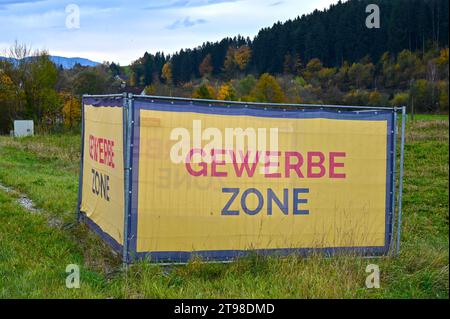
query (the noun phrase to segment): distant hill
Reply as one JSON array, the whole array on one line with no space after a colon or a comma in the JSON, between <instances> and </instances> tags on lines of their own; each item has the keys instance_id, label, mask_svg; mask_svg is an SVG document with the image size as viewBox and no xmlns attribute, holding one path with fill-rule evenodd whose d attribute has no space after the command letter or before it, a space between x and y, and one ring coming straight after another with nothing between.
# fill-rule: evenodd
<instances>
[{"instance_id":1,"label":"distant hill","mask_svg":"<svg viewBox=\"0 0 450 319\"><path fill-rule=\"evenodd\" d=\"M77 57L70 57L72 58L57 56L49 56L51 61L58 67L62 66L65 69L69 69L73 68L76 64L80 64L82 66L88 66L92 67L98 65L99 63L88 59ZM0 57L0 60L4 59L15 62L17 60L13 59L4 57Z\"/></svg>"},{"instance_id":2,"label":"distant hill","mask_svg":"<svg viewBox=\"0 0 450 319\"><path fill-rule=\"evenodd\" d=\"M80 64L82 66L95 66L99 64L101 64L100 63L84 58L75 57L71 58L64 57L58 56L50 56L50 58L54 64L55 63L57 66L61 66L65 69L69 69L73 68L76 64Z\"/></svg>"}]
</instances>

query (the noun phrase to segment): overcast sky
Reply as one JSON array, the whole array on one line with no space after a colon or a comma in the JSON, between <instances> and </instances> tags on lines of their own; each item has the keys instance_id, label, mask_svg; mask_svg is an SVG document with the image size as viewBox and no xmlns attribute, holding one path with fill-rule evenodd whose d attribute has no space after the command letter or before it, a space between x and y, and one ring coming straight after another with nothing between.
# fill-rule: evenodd
<instances>
[{"instance_id":1,"label":"overcast sky","mask_svg":"<svg viewBox=\"0 0 450 319\"><path fill-rule=\"evenodd\" d=\"M84 57L98 62L111 61L126 65L140 57L146 51L153 53L160 51L172 53L182 48L190 48L200 45L204 42L219 40L227 36L234 36L239 34L253 38L261 28L270 26L277 21L284 21L317 9L324 9L336 0L170 0L162 1L110 0L106 1L92 0L0 0L0 56L16 41L30 45L33 49L46 49L53 55L59 55L69 57ZM79 8L79 28L77 28L76 9Z\"/></svg>"}]
</instances>

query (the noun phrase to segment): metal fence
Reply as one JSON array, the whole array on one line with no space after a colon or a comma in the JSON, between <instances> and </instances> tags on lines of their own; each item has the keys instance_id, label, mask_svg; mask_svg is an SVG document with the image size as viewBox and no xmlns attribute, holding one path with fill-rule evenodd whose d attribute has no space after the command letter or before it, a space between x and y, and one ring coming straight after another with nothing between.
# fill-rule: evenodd
<instances>
[{"instance_id":1,"label":"metal fence","mask_svg":"<svg viewBox=\"0 0 450 319\"><path fill-rule=\"evenodd\" d=\"M253 108L261 110L303 111L311 109L329 110L353 112L356 114L361 114L367 112L388 111L392 112L394 124L394 130L390 133L394 135L392 151L393 164L392 162L391 182L393 186L391 194L392 219L391 228L391 234L392 232L389 255L399 255L401 236L403 184L405 141L406 106L393 107L333 105L311 104L293 104L283 103L279 104L269 103L245 102L213 100L159 96L154 96L140 95L126 94L96 95L83 95L83 101L87 98L94 98L123 99L123 115L124 123L123 127L124 147L124 178L125 210L124 219L125 239L129 236L129 223L131 216L131 209L132 187L131 182L133 169L131 155L134 147L132 135L134 126L134 104L135 98L144 99L155 102L162 101L174 103L179 102L202 105L213 107L238 108ZM123 247L123 260L124 264L129 263L128 254L128 240L124 240ZM80 185L78 199L78 209L80 221L82 215L80 211L81 203L81 187ZM84 110L83 108L82 133L82 148L84 153ZM83 157L80 163L80 177L79 182L82 186Z\"/></svg>"}]
</instances>

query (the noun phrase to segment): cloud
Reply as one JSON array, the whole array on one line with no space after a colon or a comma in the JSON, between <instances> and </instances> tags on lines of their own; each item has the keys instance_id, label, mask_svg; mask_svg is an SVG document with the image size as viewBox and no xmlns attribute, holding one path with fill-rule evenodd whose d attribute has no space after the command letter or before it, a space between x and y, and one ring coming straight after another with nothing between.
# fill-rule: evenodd
<instances>
[{"instance_id":1,"label":"cloud","mask_svg":"<svg viewBox=\"0 0 450 319\"><path fill-rule=\"evenodd\" d=\"M144 9L149 10L155 10L172 9L183 8L202 7L216 4L225 3L236 2L241 0L176 0L174 1L168 1L168 3L162 4L153 5L145 7Z\"/></svg>"},{"instance_id":2,"label":"cloud","mask_svg":"<svg viewBox=\"0 0 450 319\"><path fill-rule=\"evenodd\" d=\"M175 22L165 28L172 30L182 28L187 28L200 24L208 23L207 22L205 19L201 19L191 20L190 17L185 17L184 19L180 19L175 21Z\"/></svg>"},{"instance_id":3,"label":"cloud","mask_svg":"<svg viewBox=\"0 0 450 319\"><path fill-rule=\"evenodd\" d=\"M3 0L1 1L0 2L0 10L6 10L8 6L23 4L32 4L45 1L46 0Z\"/></svg>"},{"instance_id":4,"label":"cloud","mask_svg":"<svg viewBox=\"0 0 450 319\"><path fill-rule=\"evenodd\" d=\"M278 2L271 3L270 6L273 6L271 7L276 6L283 4L285 2L283 1L276 1Z\"/></svg>"},{"instance_id":5,"label":"cloud","mask_svg":"<svg viewBox=\"0 0 450 319\"><path fill-rule=\"evenodd\" d=\"M44 0L2 0L1 3L1 4L6 6L7 5L24 4L34 3L39 2L46 1Z\"/></svg>"}]
</instances>

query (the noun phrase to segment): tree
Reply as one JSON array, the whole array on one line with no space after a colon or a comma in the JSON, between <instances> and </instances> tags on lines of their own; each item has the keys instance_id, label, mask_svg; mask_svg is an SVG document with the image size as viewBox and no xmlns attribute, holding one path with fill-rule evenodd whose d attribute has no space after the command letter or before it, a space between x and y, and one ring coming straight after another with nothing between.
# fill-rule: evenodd
<instances>
[{"instance_id":1,"label":"tree","mask_svg":"<svg viewBox=\"0 0 450 319\"><path fill-rule=\"evenodd\" d=\"M367 105L369 100L369 94L367 91L363 90L356 90L354 89L347 93L344 97L344 102L349 105Z\"/></svg>"},{"instance_id":2,"label":"tree","mask_svg":"<svg viewBox=\"0 0 450 319\"><path fill-rule=\"evenodd\" d=\"M236 86L238 91L238 94L242 97L250 95L257 82L256 78L253 75L249 74L244 78L239 81L238 81Z\"/></svg>"},{"instance_id":3,"label":"tree","mask_svg":"<svg viewBox=\"0 0 450 319\"><path fill-rule=\"evenodd\" d=\"M202 84L195 90L193 94L193 98L204 99L215 99L216 95L215 91L213 87L207 84Z\"/></svg>"},{"instance_id":4,"label":"tree","mask_svg":"<svg viewBox=\"0 0 450 319\"><path fill-rule=\"evenodd\" d=\"M448 81L440 81L439 84L439 108L438 110L443 113L448 114L449 110L449 85Z\"/></svg>"},{"instance_id":5,"label":"tree","mask_svg":"<svg viewBox=\"0 0 450 319\"><path fill-rule=\"evenodd\" d=\"M83 71L77 74L73 82L73 89L74 93L78 95L89 94L102 94L106 92L107 84L107 80L96 72L92 71Z\"/></svg>"},{"instance_id":6,"label":"tree","mask_svg":"<svg viewBox=\"0 0 450 319\"><path fill-rule=\"evenodd\" d=\"M172 68L170 62L166 62L163 67L162 70L162 78L168 85L172 84L173 77L172 74Z\"/></svg>"},{"instance_id":7,"label":"tree","mask_svg":"<svg viewBox=\"0 0 450 319\"><path fill-rule=\"evenodd\" d=\"M262 74L252 92L252 95L257 101L262 102L280 103L284 101L285 97L283 92L280 86L274 77L267 73Z\"/></svg>"},{"instance_id":8,"label":"tree","mask_svg":"<svg viewBox=\"0 0 450 319\"><path fill-rule=\"evenodd\" d=\"M229 46L224 62L223 70L226 76L230 78L234 77L238 71L245 71L249 64L251 59L252 53L250 47L246 45L241 46L236 48L235 46Z\"/></svg>"},{"instance_id":9,"label":"tree","mask_svg":"<svg viewBox=\"0 0 450 319\"><path fill-rule=\"evenodd\" d=\"M348 72L349 80L353 84L355 89L362 89L369 88L373 81L374 64L370 63L359 62L357 63L353 63L350 68Z\"/></svg>"},{"instance_id":10,"label":"tree","mask_svg":"<svg viewBox=\"0 0 450 319\"><path fill-rule=\"evenodd\" d=\"M317 78L317 74L323 67L323 65L319 58L312 58L308 63L304 71L304 77L306 80L310 80L314 78Z\"/></svg>"},{"instance_id":11,"label":"tree","mask_svg":"<svg viewBox=\"0 0 450 319\"><path fill-rule=\"evenodd\" d=\"M55 89L54 90L57 80L57 76L58 72L56 67L51 61L47 53L45 52L36 52L35 57L32 58L29 67L29 72L24 82L24 88L26 99L26 114L34 119L38 123L47 125L55 123L56 119L60 112L61 108L61 101Z\"/></svg>"},{"instance_id":12,"label":"tree","mask_svg":"<svg viewBox=\"0 0 450 319\"><path fill-rule=\"evenodd\" d=\"M396 106L396 107L400 106L404 106L408 105L410 98L409 93L405 92L398 92L400 93L396 93L393 98L390 102L392 106Z\"/></svg>"},{"instance_id":13,"label":"tree","mask_svg":"<svg viewBox=\"0 0 450 319\"><path fill-rule=\"evenodd\" d=\"M156 93L156 86L153 84L146 86L144 90L145 94L148 95L155 95Z\"/></svg>"},{"instance_id":14,"label":"tree","mask_svg":"<svg viewBox=\"0 0 450 319\"><path fill-rule=\"evenodd\" d=\"M231 84L232 83L224 83L219 89L219 91L217 95L217 99L220 100L225 100L232 101L236 100L236 92L234 88Z\"/></svg>"},{"instance_id":15,"label":"tree","mask_svg":"<svg viewBox=\"0 0 450 319\"><path fill-rule=\"evenodd\" d=\"M244 71L247 67L251 59L252 52L249 46L245 45L243 45L238 48L238 49L234 51L234 58L238 67L241 71Z\"/></svg>"},{"instance_id":16,"label":"tree","mask_svg":"<svg viewBox=\"0 0 450 319\"><path fill-rule=\"evenodd\" d=\"M65 92L60 92L60 96L63 101L63 106L62 111L64 122L65 127L70 128L76 127L81 121L81 103L79 99L73 95L69 93Z\"/></svg>"},{"instance_id":17,"label":"tree","mask_svg":"<svg viewBox=\"0 0 450 319\"><path fill-rule=\"evenodd\" d=\"M11 78L0 68L0 128L4 133L8 133L11 128L11 124L18 112L16 100L17 100L17 88Z\"/></svg>"},{"instance_id":18,"label":"tree","mask_svg":"<svg viewBox=\"0 0 450 319\"><path fill-rule=\"evenodd\" d=\"M207 54L205 58L203 60L199 67L199 72L202 77L207 77L211 75L213 71L212 61L212 57L211 54Z\"/></svg>"},{"instance_id":19,"label":"tree","mask_svg":"<svg viewBox=\"0 0 450 319\"><path fill-rule=\"evenodd\" d=\"M113 62L109 65L109 68L112 74L112 76L117 76L121 74L121 72L120 65L117 64Z\"/></svg>"},{"instance_id":20,"label":"tree","mask_svg":"<svg viewBox=\"0 0 450 319\"><path fill-rule=\"evenodd\" d=\"M388 97L377 90L373 90L375 91L371 91L368 96L368 105L375 106L386 106L388 102Z\"/></svg>"},{"instance_id":21,"label":"tree","mask_svg":"<svg viewBox=\"0 0 450 319\"><path fill-rule=\"evenodd\" d=\"M283 70L285 74L289 74L298 75L300 74L302 65L300 57L298 54L293 55L292 56L290 52L285 55L283 66Z\"/></svg>"},{"instance_id":22,"label":"tree","mask_svg":"<svg viewBox=\"0 0 450 319\"><path fill-rule=\"evenodd\" d=\"M230 46L228 49L224 62L223 71L228 78L233 78L237 69L237 64L235 58L235 53L236 49L234 47Z\"/></svg>"}]
</instances>

